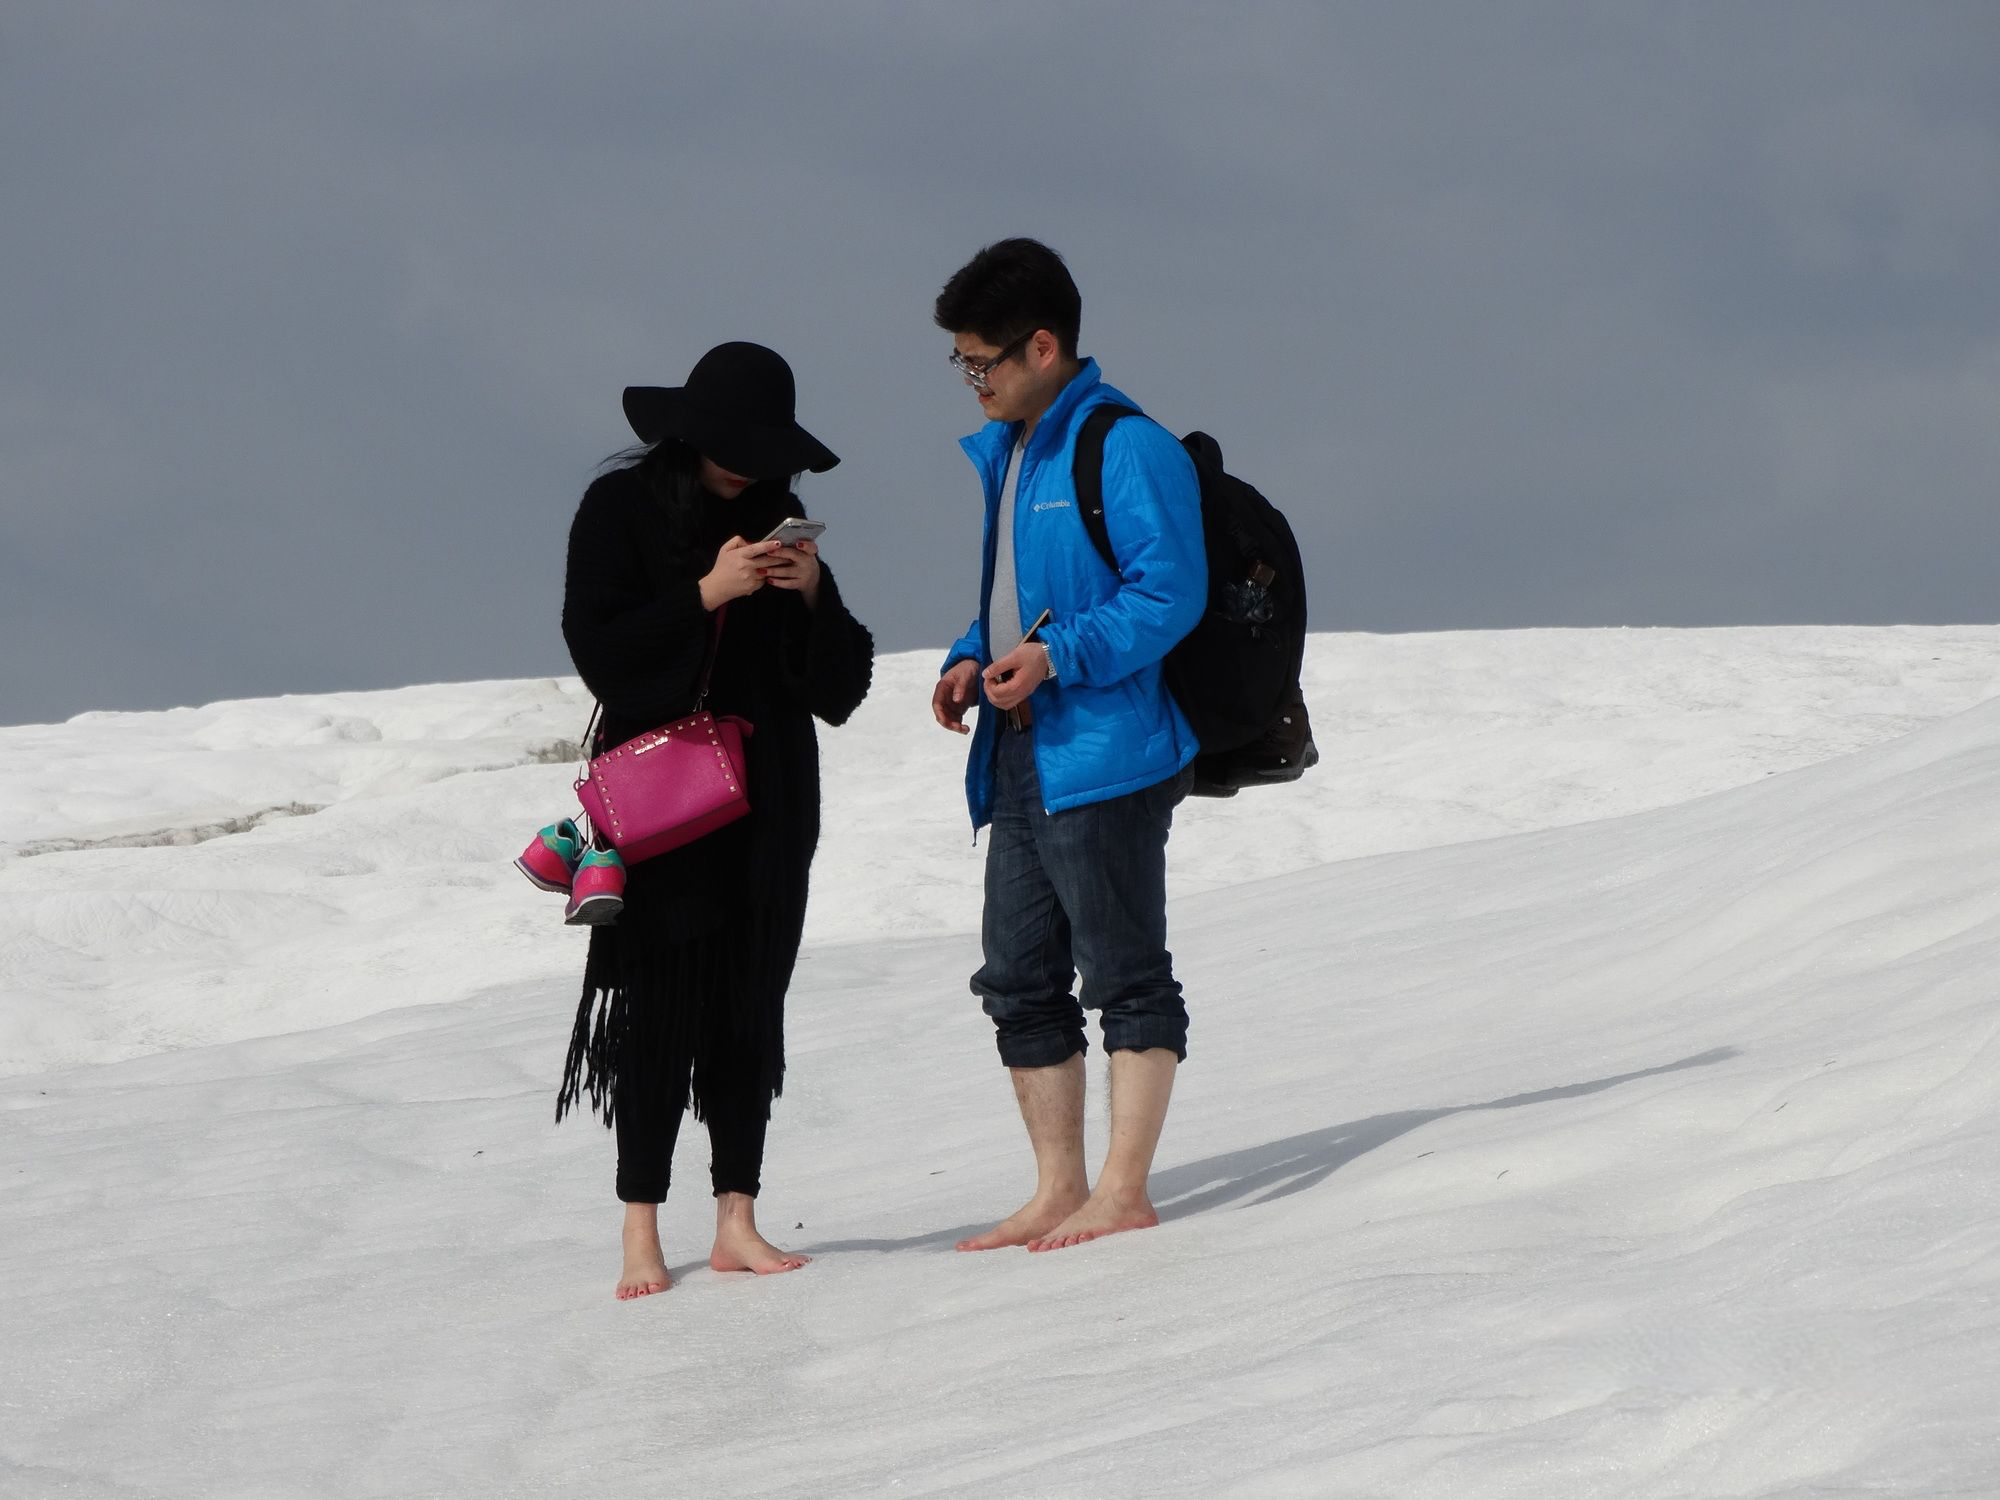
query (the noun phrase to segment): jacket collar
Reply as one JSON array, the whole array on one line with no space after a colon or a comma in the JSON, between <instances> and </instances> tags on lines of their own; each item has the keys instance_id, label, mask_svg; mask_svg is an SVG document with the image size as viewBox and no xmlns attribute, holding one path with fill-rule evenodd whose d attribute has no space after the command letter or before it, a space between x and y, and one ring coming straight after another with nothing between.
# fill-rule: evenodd
<instances>
[{"instance_id":1,"label":"jacket collar","mask_svg":"<svg viewBox=\"0 0 2000 1500\"><path fill-rule=\"evenodd\" d=\"M1037 423L1029 448L1036 457L1063 441L1075 414L1101 387L1101 374L1095 358L1086 358L1077 372L1056 396ZM1019 438L1023 423L994 421L960 440L960 445L981 472L996 471Z\"/></svg>"}]
</instances>

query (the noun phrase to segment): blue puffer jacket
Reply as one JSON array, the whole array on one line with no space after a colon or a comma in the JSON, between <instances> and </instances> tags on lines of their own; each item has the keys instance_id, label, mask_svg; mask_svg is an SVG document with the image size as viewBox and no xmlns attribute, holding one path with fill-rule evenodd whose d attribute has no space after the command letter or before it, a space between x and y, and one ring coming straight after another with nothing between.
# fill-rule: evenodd
<instances>
[{"instance_id":1,"label":"blue puffer jacket","mask_svg":"<svg viewBox=\"0 0 2000 1500\"><path fill-rule=\"evenodd\" d=\"M1020 617L1025 627L1047 607L1052 617L1036 636L1048 646L1057 677L1038 686L1032 700L1036 762L1046 810L1052 813L1136 791L1171 776L1195 757L1198 740L1162 681L1161 660L1200 619L1208 593L1198 483L1192 462L1175 437L1147 418L1126 418L1109 430L1104 453L1103 488L1106 527L1119 568L1114 574L1094 548L1076 506L1072 467L1076 434L1089 408L1108 402L1137 405L1102 381L1095 360L1088 360L1042 416L1022 456L1013 527ZM951 648L944 667L970 657L984 667L1017 644L1011 640L989 653L986 609L995 567L995 522L1007 461L1021 424L993 422L960 443L982 478L985 515L980 617ZM998 713L982 702L965 777L974 829L991 822Z\"/></svg>"}]
</instances>

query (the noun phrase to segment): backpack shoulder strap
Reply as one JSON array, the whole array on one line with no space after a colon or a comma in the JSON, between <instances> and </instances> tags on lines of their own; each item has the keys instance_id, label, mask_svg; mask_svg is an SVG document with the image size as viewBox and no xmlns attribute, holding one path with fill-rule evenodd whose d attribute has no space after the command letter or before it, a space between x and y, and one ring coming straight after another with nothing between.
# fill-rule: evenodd
<instances>
[{"instance_id":1,"label":"backpack shoulder strap","mask_svg":"<svg viewBox=\"0 0 2000 1500\"><path fill-rule=\"evenodd\" d=\"M1103 560L1115 573L1117 566L1104 516L1102 488L1103 453L1106 436L1110 428L1123 417L1139 415L1136 409L1116 403L1105 403L1094 407L1087 413L1075 443L1072 476L1079 512L1092 543Z\"/></svg>"}]
</instances>

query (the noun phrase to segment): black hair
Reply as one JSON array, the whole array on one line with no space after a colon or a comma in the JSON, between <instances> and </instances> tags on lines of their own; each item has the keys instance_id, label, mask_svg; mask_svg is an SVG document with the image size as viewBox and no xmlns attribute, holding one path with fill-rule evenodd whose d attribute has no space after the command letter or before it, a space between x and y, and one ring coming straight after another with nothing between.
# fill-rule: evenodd
<instances>
[{"instance_id":1,"label":"black hair","mask_svg":"<svg viewBox=\"0 0 2000 1500\"><path fill-rule=\"evenodd\" d=\"M1081 296L1060 255L1037 240L1012 237L984 247L946 283L935 302L934 319L938 326L951 333L971 333L991 344L1003 347L1041 328L1054 334L1064 359L1075 359L1081 314Z\"/></svg>"},{"instance_id":2,"label":"black hair","mask_svg":"<svg viewBox=\"0 0 2000 1500\"><path fill-rule=\"evenodd\" d=\"M665 438L652 444L639 443L612 454L599 463L600 470L634 470L664 514L671 554L683 562L698 563L704 571L713 558L699 551L698 539L703 535L703 518L714 501L700 483L702 456L693 446L677 438ZM790 498L789 513L803 515L796 497L804 476L803 472L778 480ZM771 484L771 480L756 480L753 489Z\"/></svg>"},{"instance_id":3,"label":"black hair","mask_svg":"<svg viewBox=\"0 0 2000 1500\"><path fill-rule=\"evenodd\" d=\"M698 533L702 506L700 486L700 456L692 446L676 438L664 438L652 444L640 443L611 454L600 463L600 470L634 471L667 518L667 533L675 551L686 551L690 560L694 555L688 548Z\"/></svg>"}]
</instances>

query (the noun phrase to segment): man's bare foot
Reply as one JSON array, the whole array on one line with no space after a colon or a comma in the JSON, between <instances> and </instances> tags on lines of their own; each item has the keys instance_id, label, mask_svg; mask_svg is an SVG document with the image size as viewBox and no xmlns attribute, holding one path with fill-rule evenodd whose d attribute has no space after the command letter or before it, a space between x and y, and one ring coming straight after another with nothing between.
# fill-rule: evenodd
<instances>
[{"instance_id":1,"label":"man's bare foot","mask_svg":"<svg viewBox=\"0 0 2000 1500\"><path fill-rule=\"evenodd\" d=\"M1027 1244L1046 1234L1080 1211L1087 1201L1087 1194L1081 1190L1060 1195L1039 1193L1018 1211L986 1232L957 1242L956 1249L960 1251L982 1251Z\"/></svg>"},{"instance_id":2,"label":"man's bare foot","mask_svg":"<svg viewBox=\"0 0 2000 1500\"><path fill-rule=\"evenodd\" d=\"M1028 1240L1027 1247L1032 1253L1069 1247L1113 1233L1158 1226L1158 1214L1145 1193L1108 1193L1101 1187L1087 1202L1048 1231Z\"/></svg>"},{"instance_id":3,"label":"man's bare foot","mask_svg":"<svg viewBox=\"0 0 2000 1500\"><path fill-rule=\"evenodd\" d=\"M809 1263L810 1258L801 1254L783 1251L766 1240L757 1229L754 1220L754 1200L741 1193L717 1194L717 1232L709 1264L717 1272L753 1272L759 1275L775 1274L798 1269Z\"/></svg>"},{"instance_id":4,"label":"man's bare foot","mask_svg":"<svg viewBox=\"0 0 2000 1500\"><path fill-rule=\"evenodd\" d=\"M628 1204L623 1233L624 1267L616 1292L618 1300L628 1300L664 1291L671 1286L657 1227L657 1204Z\"/></svg>"}]
</instances>

